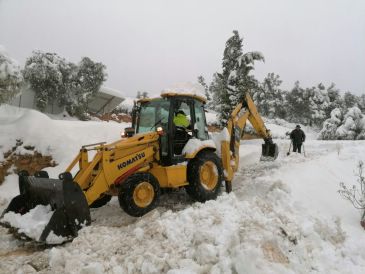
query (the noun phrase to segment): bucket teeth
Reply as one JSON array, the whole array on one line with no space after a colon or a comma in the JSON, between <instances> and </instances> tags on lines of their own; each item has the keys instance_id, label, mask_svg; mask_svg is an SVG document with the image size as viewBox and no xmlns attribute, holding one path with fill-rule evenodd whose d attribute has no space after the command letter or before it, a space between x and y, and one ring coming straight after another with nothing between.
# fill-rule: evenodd
<instances>
[{"instance_id":1,"label":"bucket teeth","mask_svg":"<svg viewBox=\"0 0 365 274\"><path fill-rule=\"evenodd\" d=\"M8 212L18 213L22 215L28 212L38 205L50 205L53 213L48 223L45 227L39 239L33 239L39 242L46 242L48 235L52 232L57 236L68 238L76 237L79 230L85 225L89 225L91 221L89 207L84 194L79 185L73 182L71 173L64 173L59 177L63 179L49 179L47 172L42 171L35 174L35 176L28 176L28 172L19 172L19 185L20 195L14 197L8 206L2 214L1 218Z\"/></svg>"}]
</instances>

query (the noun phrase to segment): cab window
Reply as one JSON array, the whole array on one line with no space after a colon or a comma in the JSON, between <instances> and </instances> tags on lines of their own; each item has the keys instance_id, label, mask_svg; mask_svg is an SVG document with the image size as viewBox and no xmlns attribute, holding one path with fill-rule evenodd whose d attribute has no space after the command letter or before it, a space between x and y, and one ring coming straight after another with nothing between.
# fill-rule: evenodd
<instances>
[{"instance_id":1,"label":"cab window","mask_svg":"<svg viewBox=\"0 0 365 274\"><path fill-rule=\"evenodd\" d=\"M202 103L197 101L196 100L194 105L195 117L195 121L194 130L198 139L204 140L208 139L208 130L206 126L206 121L204 108Z\"/></svg>"}]
</instances>

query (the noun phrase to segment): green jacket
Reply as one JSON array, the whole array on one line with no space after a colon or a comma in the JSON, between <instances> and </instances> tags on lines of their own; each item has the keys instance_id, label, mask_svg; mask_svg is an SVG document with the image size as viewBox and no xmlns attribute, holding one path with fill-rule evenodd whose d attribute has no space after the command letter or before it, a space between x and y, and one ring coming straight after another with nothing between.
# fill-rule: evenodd
<instances>
[{"instance_id":1,"label":"green jacket","mask_svg":"<svg viewBox=\"0 0 365 274\"><path fill-rule=\"evenodd\" d=\"M183 127L187 128L189 126L189 122L187 118L184 114L179 113L174 117L173 121L176 127L177 126Z\"/></svg>"}]
</instances>

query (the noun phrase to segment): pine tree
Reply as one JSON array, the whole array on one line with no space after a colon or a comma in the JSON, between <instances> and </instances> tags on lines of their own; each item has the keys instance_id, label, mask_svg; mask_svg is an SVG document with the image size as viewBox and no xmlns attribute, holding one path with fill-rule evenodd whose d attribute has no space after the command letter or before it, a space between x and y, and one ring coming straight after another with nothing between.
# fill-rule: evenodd
<instances>
[{"instance_id":1,"label":"pine tree","mask_svg":"<svg viewBox=\"0 0 365 274\"><path fill-rule=\"evenodd\" d=\"M23 79L21 73L20 68L17 62L8 56L4 49L0 45L0 104L5 103L9 101L19 92Z\"/></svg>"},{"instance_id":2,"label":"pine tree","mask_svg":"<svg viewBox=\"0 0 365 274\"><path fill-rule=\"evenodd\" d=\"M311 125L322 126L323 122L327 119L326 111L329 107L330 101L327 91L322 83L320 83L317 87L313 87L309 89L307 89L309 94L310 114L310 123Z\"/></svg>"},{"instance_id":3,"label":"pine tree","mask_svg":"<svg viewBox=\"0 0 365 274\"><path fill-rule=\"evenodd\" d=\"M357 106L357 102L358 100L357 96L354 95L350 92L346 92L344 95L343 99L345 104L346 108L350 108L356 106Z\"/></svg>"},{"instance_id":4,"label":"pine tree","mask_svg":"<svg viewBox=\"0 0 365 274\"><path fill-rule=\"evenodd\" d=\"M246 91L257 87L258 83L256 79L251 75L248 74L254 69L253 65L255 61L264 61L264 58L262 54L258 52L251 52L243 54L242 49L242 40L239 35L238 31L235 30L232 37L227 40L223 56L222 69L222 73L217 73L212 84L214 86L213 91L219 93L213 95L217 100L217 104L216 108L219 113L220 122L224 125L226 123L231 112L234 107L243 100ZM219 86L219 90L215 89Z\"/></svg>"},{"instance_id":5,"label":"pine tree","mask_svg":"<svg viewBox=\"0 0 365 274\"><path fill-rule=\"evenodd\" d=\"M253 99L261 114L270 118L286 118L286 110L285 103L286 105L285 97L286 95L284 91L280 89L281 82L279 75L275 75L274 73L269 73L255 91L253 95Z\"/></svg>"},{"instance_id":6,"label":"pine tree","mask_svg":"<svg viewBox=\"0 0 365 274\"><path fill-rule=\"evenodd\" d=\"M288 110L287 116L289 121L297 123L310 124L311 119L310 104L309 100L310 94L308 90L300 87L299 81L298 80L292 90L288 93L286 97L287 103L287 112Z\"/></svg>"},{"instance_id":7,"label":"pine tree","mask_svg":"<svg viewBox=\"0 0 365 274\"><path fill-rule=\"evenodd\" d=\"M208 102L211 100L211 96L209 90L209 88L203 76L199 76L198 78L198 82L204 89L204 94Z\"/></svg>"}]
</instances>

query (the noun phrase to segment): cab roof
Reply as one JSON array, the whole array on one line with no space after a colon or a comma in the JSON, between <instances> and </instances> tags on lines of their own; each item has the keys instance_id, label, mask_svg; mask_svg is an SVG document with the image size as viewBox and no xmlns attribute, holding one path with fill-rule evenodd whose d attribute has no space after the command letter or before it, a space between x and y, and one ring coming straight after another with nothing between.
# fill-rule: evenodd
<instances>
[{"instance_id":1,"label":"cab roof","mask_svg":"<svg viewBox=\"0 0 365 274\"><path fill-rule=\"evenodd\" d=\"M167 92L169 93L165 93L161 94L161 97L147 98L143 98L136 101L139 103L143 103L152 101L158 99L162 98L175 97L190 97L199 101L205 104L207 100L206 99L205 97L189 93L183 93Z\"/></svg>"}]
</instances>

